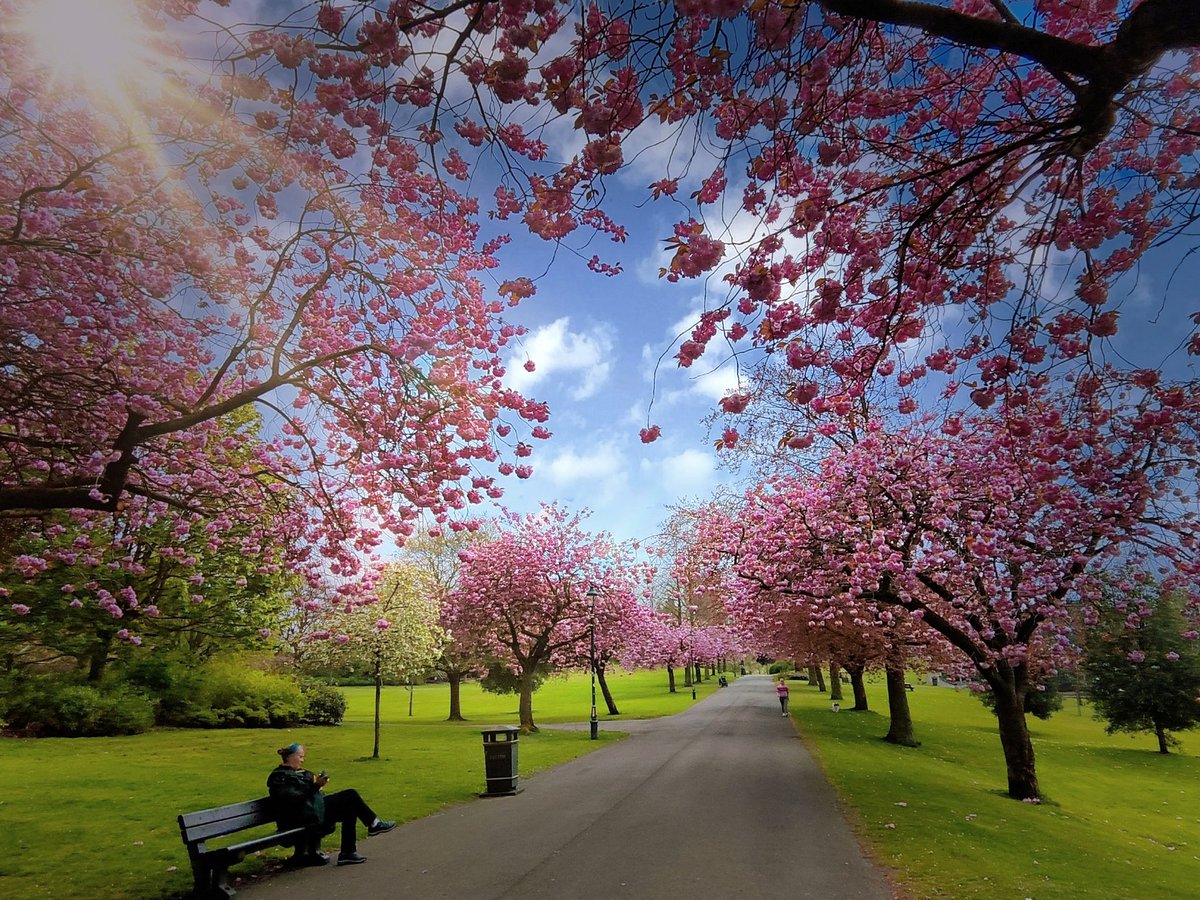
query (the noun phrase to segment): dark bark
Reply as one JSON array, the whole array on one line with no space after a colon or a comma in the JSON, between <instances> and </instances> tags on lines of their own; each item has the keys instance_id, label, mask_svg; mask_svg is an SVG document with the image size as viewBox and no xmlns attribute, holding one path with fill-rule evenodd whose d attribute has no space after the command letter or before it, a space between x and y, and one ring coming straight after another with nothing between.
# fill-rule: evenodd
<instances>
[{"instance_id":1,"label":"dark bark","mask_svg":"<svg viewBox=\"0 0 1200 900\"><path fill-rule=\"evenodd\" d=\"M911 27L962 46L1009 53L1041 65L1074 95L1074 106L1069 116L1047 126L1043 143L1060 145L1065 153L1081 155L1096 147L1110 133L1122 95L1167 53L1200 46L1200 5L1193 0L1146 0L1129 14L1108 44L1088 44L1057 37L1024 25L1012 16L985 18L925 2L906 0L819 0L825 10L871 22Z\"/></svg>"},{"instance_id":2,"label":"dark bark","mask_svg":"<svg viewBox=\"0 0 1200 900\"><path fill-rule=\"evenodd\" d=\"M817 688L821 692L825 692L826 690L822 671L819 666L809 665L808 670L810 686Z\"/></svg>"},{"instance_id":3,"label":"dark bark","mask_svg":"<svg viewBox=\"0 0 1200 900\"><path fill-rule=\"evenodd\" d=\"M669 693L676 693L677 691L674 667L669 665L667 666Z\"/></svg>"},{"instance_id":4,"label":"dark bark","mask_svg":"<svg viewBox=\"0 0 1200 900\"><path fill-rule=\"evenodd\" d=\"M613 698L605 677L605 666L599 664L596 668L596 675L607 709L609 715L615 716L620 714Z\"/></svg>"},{"instance_id":5,"label":"dark bark","mask_svg":"<svg viewBox=\"0 0 1200 900\"><path fill-rule=\"evenodd\" d=\"M686 688L691 687L693 683L692 676L692 666L689 664L684 667L684 682L683 686Z\"/></svg>"},{"instance_id":6,"label":"dark bark","mask_svg":"<svg viewBox=\"0 0 1200 900\"><path fill-rule=\"evenodd\" d=\"M914 747L919 745L914 736L913 726L905 682L905 675L903 669L887 668L886 673L886 680L890 721L889 731L883 740L899 745Z\"/></svg>"},{"instance_id":7,"label":"dark bark","mask_svg":"<svg viewBox=\"0 0 1200 900\"><path fill-rule=\"evenodd\" d=\"M1167 732L1163 726L1156 722L1155 725L1155 733L1158 741L1159 751L1162 754L1168 754L1169 752Z\"/></svg>"},{"instance_id":8,"label":"dark bark","mask_svg":"<svg viewBox=\"0 0 1200 900\"><path fill-rule=\"evenodd\" d=\"M1000 737L1006 763L1009 795L1014 799L1025 800L1039 799L1040 795L1036 773L1034 752L1023 707L1023 696L1017 686L1019 679L1013 677L1008 667L999 663L987 679L996 701L995 711L997 716Z\"/></svg>"},{"instance_id":9,"label":"dark bark","mask_svg":"<svg viewBox=\"0 0 1200 900\"><path fill-rule=\"evenodd\" d=\"M87 682L96 684L102 680L108 665L113 637L112 633L101 632L97 634L96 640L87 658L88 668Z\"/></svg>"},{"instance_id":10,"label":"dark bark","mask_svg":"<svg viewBox=\"0 0 1200 900\"><path fill-rule=\"evenodd\" d=\"M381 717L381 704L382 676L381 672L377 669L374 680L375 687L374 706L374 741L373 746L372 759L378 759L380 755Z\"/></svg>"},{"instance_id":11,"label":"dark bark","mask_svg":"<svg viewBox=\"0 0 1200 900\"><path fill-rule=\"evenodd\" d=\"M847 666L847 670L850 674L854 704L851 711L868 711L869 708L864 679L864 667L860 665L854 666Z\"/></svg>"},{"instance_id":12,"label":"dark bark","mask_svg":"<svg viewBox=\"0 0 1200 900\"><path fill-rule=\"evenodd\" d=\"M523 734L535 733L539 731L533 720L532 701L532 694L534 689L535 671L535 666L530 666L529 670L522 672L520 680L519 718L520 730Z\"/></svg>"},{"instance_id":13,"label":"dark bark","mask_svg":"<svg viewBox=\"0 0 1200 900\"><path fill-rule=\"evenodd\" d=\"M844 699L839 675L840 673L840 668L837 663L830 662L829 667L830 695L831 701Z\"/></svg>"},{"instance_id":14,"label":"dark bark","mask_svg":"<svg viewBox=\"0 0 1200 900\"><path fill-rule=\"evenodd\" d=\"M449 685L450 697L450 703L448 721L466 721L461 713L461 689L462 675L456 671L452 672L447 672L447 677Z\"/></svg>"}]
</instances>

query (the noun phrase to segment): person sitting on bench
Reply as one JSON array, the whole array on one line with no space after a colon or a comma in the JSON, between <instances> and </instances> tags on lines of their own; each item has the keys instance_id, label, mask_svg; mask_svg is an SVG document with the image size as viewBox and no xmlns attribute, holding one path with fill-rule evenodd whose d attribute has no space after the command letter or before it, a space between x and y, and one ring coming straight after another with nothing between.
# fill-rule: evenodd
<instances>
[{"instance_id":1,"label":"person sitting on bench","mask_svg":"<svg viewBox=\"0 0 1200 900\"><path fill-rule=\"evenodd\" d=\"M293 863L300 865L326 865L329 860L319 850L321 838L335 830L338 823L342 824L341 844L337 865L362 864L367 859L357 853L356 836L356 822L360 821L367 826L369 837L393 830L396 822L380 820L354 789L348 789L326 796L321 789L330 781L327 772L315 774L303 768L305 748L297 742L278 750L281 762L268 776L267 785L278 826L281 830L310 825L312 838L297 845Z\"/></svg>"}]
</instances>

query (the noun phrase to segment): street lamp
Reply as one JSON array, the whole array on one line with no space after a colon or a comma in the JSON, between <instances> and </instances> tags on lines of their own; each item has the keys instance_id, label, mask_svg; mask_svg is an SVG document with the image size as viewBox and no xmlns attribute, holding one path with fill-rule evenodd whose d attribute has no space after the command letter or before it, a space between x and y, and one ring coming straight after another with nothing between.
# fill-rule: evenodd
<instances>
[{"instance_id":1,"label":"street lamp","mask_svg":"<svg viewBox=\"0 0 1200 900\"><path fill-rule=\"evenodd\" d=\"M590 732L590 740L598 740L598 724L596 700L596 661L595 638L595 602L598 592L593 584L586 592L590 602L590 657L591 689Z\"/></svg>"}]
</instances>

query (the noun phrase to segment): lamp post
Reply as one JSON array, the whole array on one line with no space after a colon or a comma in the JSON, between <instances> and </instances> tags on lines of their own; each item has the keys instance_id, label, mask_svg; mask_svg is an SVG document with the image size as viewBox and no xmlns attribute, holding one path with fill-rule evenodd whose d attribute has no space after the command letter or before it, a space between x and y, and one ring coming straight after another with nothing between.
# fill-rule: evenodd
<instances>
[{"instance_id":1,"label":"lamp post","mask_svg":"<svg viewBox=\"0 0 1200 900\"><path fill-rule=\"evenodd\" d=\"M590 740L598 740L598 724L596 698L596 661L595 638L595 602L598 592L593 584L586 592L590 602L590 617L589 626L590 648L591 701L590 718Z\"/></svg>"}]
</instances>

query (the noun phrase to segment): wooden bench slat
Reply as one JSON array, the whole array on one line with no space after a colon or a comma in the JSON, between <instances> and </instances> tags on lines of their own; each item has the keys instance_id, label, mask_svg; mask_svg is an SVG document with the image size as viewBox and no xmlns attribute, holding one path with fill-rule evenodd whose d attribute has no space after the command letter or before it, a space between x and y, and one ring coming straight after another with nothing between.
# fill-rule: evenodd
<instances>
[{"instance_id":1,"label":"wooden bench slat","mask_svg":"<svg viewBox=\"0 0 1200 900\"><path fill-rule=\"evenodd\" d=\"M182 829L185 843L195 842L234 833L263 825L274 824L275 820L271 817L260 814L250 814L235 818L227 819Z\"/></svg>"},{"instance_id":2,"label":"wooden bench slat","mask_svg":"<svg viewBox=\"0 0 1200 900\"><path fill-rule=\"evenodd\" d=\"M260 798L255 800L208 809L181 815L180 820L185 826L190 827L221 821L253 813L260 813L269 816L271 809L269 798Z\"/></svg>"}]
</instances>

